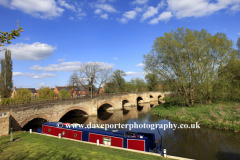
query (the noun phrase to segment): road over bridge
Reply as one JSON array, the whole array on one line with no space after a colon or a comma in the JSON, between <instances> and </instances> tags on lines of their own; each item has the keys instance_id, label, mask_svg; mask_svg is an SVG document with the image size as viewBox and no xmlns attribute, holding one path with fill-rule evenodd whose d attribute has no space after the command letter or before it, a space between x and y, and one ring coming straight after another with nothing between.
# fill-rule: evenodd
<instances>
[{"instance_id":1,"label":"road over bridge","mask_svg":"<svg viewBox=\"0 0 240 160\"><path fill-rule=\"evenodd\" d=\"M119 110L125 108L123 107L135 106L139 103L148 103L151 101L157 101L163 98L165 94L169 94L169 92L161 92L158 91L154 92L147 92L125 93L119 93L101 96L97 96L92 98L78 98L66 100L56 100L48 102L42 103L31 103L19 105L7 106L0 106L0 136L8 134L11 127L15 130L20 130L30 121L34 119L39 118L43 119L47 121L58 121L66 114L72 111L77 111L86 116L96 116L99 110Z\"/></svg>"}]
</instances>

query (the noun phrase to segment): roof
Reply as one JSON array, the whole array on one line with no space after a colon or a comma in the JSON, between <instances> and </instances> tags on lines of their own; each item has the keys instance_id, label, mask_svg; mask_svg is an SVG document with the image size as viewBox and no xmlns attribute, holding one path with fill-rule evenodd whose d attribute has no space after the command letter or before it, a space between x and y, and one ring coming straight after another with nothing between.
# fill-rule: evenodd
<instances>
[{"instance_id":1,"label":"roof","mask_svg":"<svg viewBox=\"0 0 240 160\"><path fill-rule=\"evenodd\" d=\"M88 90L83 86L76 86L74 90L75 91L83 91Z\"/></svg>"},{"instance_id":2,"label":"roof","mask_svg":"<svg viewBox=\"0 0 240 160\"><path fill-rule=\"evenodd\" d=\"M65 87L56 87L58 91L62 90L63 88L67 88Z\"/></svg>"},{"instance_id":3,"label":"roof","mask_svg":"<svg viewBox=\"0 0 240 160\"><path fill-rule=\"evenodd\" d=\"M21 88L23 89L27 89L31 91L33 93L37 93L36 89L34 88ZM15 90L19 89L20 88L16 88Z\"/></svg>"},{"instance_id":4,"label":"roof","mask_svg":"<svg viewBox=\"0 0 240 160\"><path fill-rule=\"evenodd\" d=\"M62 88L62 90L65 90L69 92L71 89L69 88Z\"/></svg>"}]
</instances>

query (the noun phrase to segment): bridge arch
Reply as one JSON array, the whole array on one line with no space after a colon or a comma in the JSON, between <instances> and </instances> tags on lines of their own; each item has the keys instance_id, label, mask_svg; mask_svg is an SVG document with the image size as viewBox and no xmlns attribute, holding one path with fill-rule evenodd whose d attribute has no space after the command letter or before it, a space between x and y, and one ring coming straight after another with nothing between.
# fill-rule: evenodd
<instances>
[{"instance_id":1,"label":"bridge arch","mask_svg":"<svg viewBox=\"0 0 240 160\"><path fill-rule=\"evenodd\" d=\"M38 118L38 119L42 119L48 121L49 121L49 119L46 115L42 114L36 114L38 115L34 115L27 118L20 124L21 128L21 129L31 121Z\"/></svg>"},{"instance_id":2,"label":"bridge arch","mask_svg":"<svg viewBox=\"0 0 240 160\"><path fill-rule=\"evenodd\" d=\"M137 105L139 101L144 99L141 97L143 96L137 96Z\"/></svg>"},{"instance_id":3,"label":"bridge arch","mask_svg":"<svg viewBox=\"0 0 240 160\"><path fill-rule=\"evenodd\" d=\"M124 104L131 102L127 99L122 99L122 108L124 108Z\"/></svg>"},{"instance_id":4,"label":"bridge arch","mask_svg":"<svg viewBox=\"0 0 240 160\"><path fill-rule=\"evenodd\" d=\"M64 115L65 115L69 112L75 110L79 110L84 112L88 115L90 114L88 112L85 108L81 107L73 107L69 108L62 113L57 119L58 122Z\"/></svg>"},{"instance_id":5,"label":"bridge arch","mask_svg":"<svg viewBox=\"0 0 240 160\"><path fill-rule=\"evenodd\" d=\"M104 101L106 102L103 102L97 105L97 107L98 111L101 107L105 110L109 108L115 106L110 102Z\"/></svg>"}]
</instances>

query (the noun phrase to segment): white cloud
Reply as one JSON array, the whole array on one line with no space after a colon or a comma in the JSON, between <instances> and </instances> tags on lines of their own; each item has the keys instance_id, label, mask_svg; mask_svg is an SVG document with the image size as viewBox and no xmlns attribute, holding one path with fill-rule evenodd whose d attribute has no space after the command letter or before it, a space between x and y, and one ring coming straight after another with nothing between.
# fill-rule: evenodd
<instances>
[{"instance_id":1,"label":"white cloud","mask_svg":"<svg viewBox=\"0 0 240 160\"><path fill-rule=\"evenodd\" d=\"M17 72L13 72L13 77L24 76L32 76L36 74L34 73L30 73L26 72L26 73Z\"/></svg>"},{"instance_id":2,"label":"white cloud","mask_svg":"<svg viewBox=\"0 0 240 160\"><path fill-rule=\"evenodd\" d=\"M69 5L71 4L66 3L66 1L62 0L58 0L58 2L61 6L71 10L73 11L77 11L76 10L74 5Z\"/></svg>"},{"instance_id":3,"label":"white cloud","mask_svg":"<svg viewBox=\"0 0 240 160\"><path fill-rule=\"evenodd\" d=\"M117 10L115 8L108 4L95 4L95 7L99 9L105 10L107 12L117 12Z\"/></svg>"},{"instance_id":4,"label":"white cloud","mask_svg":"<svg viewBox=\"0 0 240 160\"><path fill-rule=\"evenodd\" d=\"M104 19L108 19L108 14L102 14L100 17Z\"/></svg>"},{"instance_id":5,"label":"white cloud","mask_svg":"<svg viewBox=\"0 0 240 160\"><path fill-rule=\"evenodd\" d=\"M101 9L97 9L93 12L96 14L101 14L102 13Z\"/></svg>"},{"instance_id":6,"label":"white cloud","mask_svg":"<svg viewBox=\"0 0 240 160\"><path fill-rule=\"evenodd\" d=\"M70 20L74 20L74 17L70 16L72 17L69 17Z\"/></svg>"},{"instance_id":7,"label":"white cloud","mask_svg":"<svg viewBox=\"0 0 240 160\"><path fill-rule=\"evenodd\" d=\"M57 75L54 74L48 73L45 73L37 75L35 73L31 73L25 72L27 73L17 72L13 72L13 77L24 76L31 77L35 79L40 79L49 77L53 77Z\"/></svg>"},{"instance_id":8,"label":"white cloud","mask_svg":"<svg viewBox=\"0 0 240 160\"><path fill-rule=\"evenodd\" d=\"M63 62L59 64L50 64L52 65L42 67L38 65L35 65L30 68L31 70L48 71L48 72L53 71L67 71L71 72L74 71L79 70L80 66L82 63L78 61L74 61L76 62ZM105 67L112 68L113 66L114 65L102 62L85 62L90 65L93 64L97 64L103 67Z\"/></svg>"},{"instance_id":9,"label":"white cloud","mask_svg":"<svg viewBox=\"0 0 240 160\"><path fill-rule=\"evenodd\" d=\"M134 10L137 12L142 12L143 10L144 9L140 8L137 6Z\"/></svg>"},{"instance_id":10,"label":"white cloud","mask_svg":"<svg viewBox=\"0 0 240 160\"><path fill-rule=\"evenodd\" d=\"M49 71L47 72L52 71L74 71L79 69L81 62L77 61L73 62L63 62L59 64L50 64L52 65L42 67L38 65L35 65L29 69L33 70L36 70Z\"/></svg>"},{"instance_id":11,"label":"white cloud","mask_svg":"<svg viewBox=\"0 0 240 160\"><path fill-rule=\"evenodd\" d=\"M128 11L123 14L121 19L119 20L118 18L119 21L123 23L127 23L130 19L135 19L137 15L137 12L134 10L130 11Z\"/></svg>"},{"instance_id":12,"label":"white cloud","mask_svg":"<svg viewBox=\"0 0 240 160\"><path fill-rule=\"evenodd\" d=\"M112 59L119 60L117 59L119 58L115 57Z\"/></svg>"},{"instance_id":13,"label":"white cloud","mask_svg":"<svg viewBox=\"0 0 240 160\"><path fill-rule=\"evenodd\" d=\"M219 0L216 2L212 2L212 3L208 0L193 0L195 1L189 0L167 0L168 4L168 11L172 11L175 16L180 19L186 17L201 17L203 16L212 14L218 11L223 9L227 9L232 6L232 10L238 9L238 4L239 6L240 2L239 0Z\"/></svg>"},{"instance_id":14,"label":"white cloud","mask_svg":"<svg viewBox=\"0 0 240 160\"><path fill-rule=\"evenodd\" d=\"M134 3L132 4L141 4L139 5L144 4L145 4L149 1L147 0L136 0L132 2Z\"/></svg>"},{"instance_id":15,"label":"white cloud","mask_svg":"<svg viewBox=\"0 0 240 160\"><path fill-rule=\"evenodd\" d=\"M141 63L135 66L139 67L144 66L144 65L145 64Z\"/></svg>"},{"instance_id":16,"label":"white cloud","mask_svg":"<svg viewBox=\"0 0 240 160\"><path fill-rule=\"evenodd\" d=\"M80 8L78 8L77 11L77 15L76 15L79 20L80 20L84 17L82 16L87 16L87 14L81 11L83 10Z\"/></svg>"},{"instance_id":17,"label":"white cloud","mask_svg":"<svg viewBox=\"0 0 240 160\"><path fill-rule=\"evenodd\" d=\"M159 5L155 8L152 6L151 5L148 9L143 15L141 19L141 21L143 21L155 15L156 14L158 14L158 10L165 5L163 0L158 4Z\"/></svg>"},{"instance_id":18,"label":"white cloud","mask_svg":"<svg viewBox=\"0 0 240 160\"><path fill-rule=\"evenodd\" d=\"M123 17L130 19L135 19L136 15L137 15L136 11L127 11L129 12L125 12L123 15Z\"/></svg>"},{"instance_id":19,"label":"white cloud","mask_svg":"<svg viewBox=\"0 0 240 160\"><path fill-rule=\"evenodd\" d=\"M127 23L127 20L125 18L121 18L119 21L123 23Z\"/></svg>"},{"instance_id":20,"label":"white cloud","mask_svg":"<svg viewBox=\"0 0 240 160\"><path fill-rule=\"evenodd\" d=\"M238 34L240 35L240 31Z\"/></svg>"},{"instance_id":21,"label":"white cloud","mask_svg":"<svg viewBox=\"0 0 240 160\"><path fill-rule=\"evenodd\" d=\"M31 78L37 79L41 79L50 77L54 77L57 75L55 74L48 73L44 73L42 74L36 75Z\"/></svg>"},{"instance_id":22,"label":"white cloud","mask_svg":"<svg viewBox=\"0 0 240 160\"><path fill-rule=\"evenodd\" d=\"M65 61L67 59L62 58L64 59L59 59L56 61Z\"/></svg>"},{"instance_id":23,"label":"white cloud","mask_svg":"<svg viewBox=\"0 0 240 160\"><path fill-rule=\"evenodd\" d=\"M155 18L153 19L148 23L153 24L157 24L159 20L160 21L167 21L173 16L172 13L173 12L164 12L160 14L158 18Z\"/></svg>"},{"instance_id":24,"label":"white cloud","mask_svg":"<svg viewBox=\"0 0 240 160\"><path fill-rule=\"evenodd\" d=\"M14 45L12 45L12 44L6 47L6 48L11 50L12 54L12 58L14 59L21 60L32 60L36 61L41 60L47 59L46 58L51 56L54 51L55 49L56 51L56 47L52 47L51 45L45 44L38 42L36 42L32 44L28 44L18 43ZM0 58L3 58L3 56L1 53Z\"/></svg>"},{"instance_id":25,"label":"white cloud","mask_svg":"<svg viewBox=\"0 0 240 160\"><path fill-rule=\"evenodd\" d=\"M240 5L238 3L237 5L233 5L230 9L230 10L235 11L239 11L240 9Z\"/></svg>"},{"instance_id":26,"label":"white cloud","mask_svg":"<svg viewBox=\"0 0 240 160\"><path fill-rule=\"evenodd\" d=\"M44 84L46 83L42 83L37 86L41 87L39 88L47 86Z\"/></svg>"},{"instance_id":27,"label":"white cloud","mask_svg":"<svg viewBox=\"0 0 240 160\"><path fill-rule=\"evenodd\" d=\"M146 74L146 72L135 72L132 71L128 72L124 72L128 75L133 76L141 76Z\"/></svg>"},{"instance_id":28,"label":"white cloud","mask_svg":"<svg viewBox=\"0 0 240 160\"><path fill-rule=\"evenodd\" d=\"M50 18L61 16L61 15L64 11L64 9L57 6L56 2L53 0L10 0L1 0L0 3L0 5L2 5L9 8L14 9L20 10L35 17L37 17L45 19L52 19Z\"/></svg>"}]
</instances>

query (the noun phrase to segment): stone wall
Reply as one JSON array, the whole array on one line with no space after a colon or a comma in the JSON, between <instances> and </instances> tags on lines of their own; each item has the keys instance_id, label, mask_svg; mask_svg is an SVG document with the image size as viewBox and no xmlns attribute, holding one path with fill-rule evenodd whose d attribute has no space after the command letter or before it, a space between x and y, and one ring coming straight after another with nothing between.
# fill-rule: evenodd
<instances>
[{"instance_id":1,"label":"stone wall","mask_svg":"<svg viewBox=\"0 0 240 160\"><path fill-rule=\"evenodd\" d=\"M7 112L3 112L5 113L0 113L0 136L7 135L9 134L10 128L10 119L11 121L10 114Z\"/></svg>"}]
</instances>

